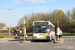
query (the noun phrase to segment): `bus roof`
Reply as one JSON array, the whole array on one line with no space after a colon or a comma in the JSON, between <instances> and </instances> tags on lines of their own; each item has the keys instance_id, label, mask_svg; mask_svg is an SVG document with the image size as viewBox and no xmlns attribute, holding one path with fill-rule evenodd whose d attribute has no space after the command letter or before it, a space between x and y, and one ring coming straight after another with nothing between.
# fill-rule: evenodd
<instances>
[{"instance_id":1,"label":"bus roof","mask_svg":"<svg viewBox=\"0 0 75 50\"><path fill-rule=\"evenodd\" d=\"M51 24L54 28L55 26L49 21L35 21L32 23L39 22L49 22L49 24Z\"/></svg>"}]
</instances>

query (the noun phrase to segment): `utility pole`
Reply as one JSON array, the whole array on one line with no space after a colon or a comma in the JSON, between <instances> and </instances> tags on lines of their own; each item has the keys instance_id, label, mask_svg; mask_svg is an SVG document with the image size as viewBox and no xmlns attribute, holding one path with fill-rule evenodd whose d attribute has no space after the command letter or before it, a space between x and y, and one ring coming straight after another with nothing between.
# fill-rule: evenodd
<instances>
[{"instance_id":1,"label":"utility pole","mask_svg":"<svg viewBox=\"0 0 75 50\"><path fill-rule=\"evenodd\" d=\"M9 38L10 36L10 10L12 9L8 9L9 11Z\"/></svg>"},{"instance_id":2,"label":"utility pole","mask_svg":"<svg viewBox=\"0 0 75 50\"><path fill-rule=\"evenodd\" d=\"M59 41L59 19L57 19L57 41Z\"/></svg>"},{"instance_id":3,"label":"utility pole","mask_svg":"<svg viewBox=\"0 0 75 50\"><path fill-rule=\"evenodd\" d=\"M60 32L59 23L59 19L60 19L58 15L57 22L57 40L59 43L59 36Z\"/></svg>"}]
</instances>

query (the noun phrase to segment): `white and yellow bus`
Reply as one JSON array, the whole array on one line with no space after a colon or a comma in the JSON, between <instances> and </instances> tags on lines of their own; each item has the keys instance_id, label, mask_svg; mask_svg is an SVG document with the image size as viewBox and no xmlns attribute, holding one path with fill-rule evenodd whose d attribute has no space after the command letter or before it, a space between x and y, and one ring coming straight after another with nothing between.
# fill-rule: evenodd
<instances>
[{"instance_id":1,"label":"white and yellow bus","mask_svg":"<svg viewBox=\"0 0 75 50\"><path fill-rule=\"evenodd\" d=\"M55 26L49 21L36 21L34 22L33 23L33 40L51 40L55 38Z\"/></svg>"}]
</instances>

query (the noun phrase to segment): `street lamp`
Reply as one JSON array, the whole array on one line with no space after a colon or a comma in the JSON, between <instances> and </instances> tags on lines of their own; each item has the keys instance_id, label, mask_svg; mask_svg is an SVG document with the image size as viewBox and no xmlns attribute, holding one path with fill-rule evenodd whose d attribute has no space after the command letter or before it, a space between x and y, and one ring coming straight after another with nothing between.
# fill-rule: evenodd
<instances>
[{"instance_id":1,"label":"street lamp","mask_svg":"<svg viewBox=\"0 0 75 50\"><path fill-rule=\"evenodd\" d=\"M8 9L9 11L9 38L10 36L10 10L12 9Z\"/></svg>"}]
</instances>

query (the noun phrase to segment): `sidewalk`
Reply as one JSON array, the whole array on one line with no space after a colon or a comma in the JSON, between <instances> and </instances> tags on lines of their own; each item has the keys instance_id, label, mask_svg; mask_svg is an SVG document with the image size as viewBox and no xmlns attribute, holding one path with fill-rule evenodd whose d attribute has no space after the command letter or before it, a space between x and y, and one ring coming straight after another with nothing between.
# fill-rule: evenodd
<instances>
[{"instance_id":1,"label":"sidewalk","mask_svg":"<svg viewBox=\"0 0 75 50\"><path fill-rule=\"evenodd\" d=\"M0 43L21 43L19 42L24 41L24 39L20 39L8 38L0 38ZM33 39L30 38L28 36L25 40L29 42Z\"/></svg>"},{"instance_id":2,"label":"sidewalk","mask_svg":"<svg viewBox=\"0 0 75 50\"><path fill-rule=\"evenodd\" d=\"M0 38L0 43L3 42L8 42L10 40L14 40L14 38Z\"/></svg>"}]
</instances>

